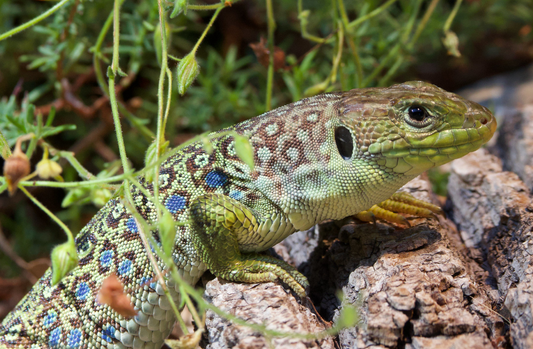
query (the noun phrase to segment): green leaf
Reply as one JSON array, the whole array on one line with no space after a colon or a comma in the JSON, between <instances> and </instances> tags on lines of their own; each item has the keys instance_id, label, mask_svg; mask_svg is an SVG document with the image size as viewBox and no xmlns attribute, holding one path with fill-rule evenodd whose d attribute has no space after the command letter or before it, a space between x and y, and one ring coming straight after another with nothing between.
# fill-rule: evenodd
<instances>
[{"instance_id":1,"label":"green leaf","mask_svg":"<svg viewBox=\"0 0 533 349\"><path fill-rule=\"evenodd\" d=\"M51 83L46 83L37 87L28 93L28 98L29 102L34 102L47 93L53 88L53 84Z\"/></svg>"},{"instance_id":2,"label":"green leaf","mask_svg":"<svg viewBox=\"0 0 533 349\"><path fill-rule=\"evenodd\" d=\"M158 159L156 156L157 154L156 150L157 144L158 143L155 139L148 148L145 154L145 168L156 163ZM165 141L161 146L159 151L159 155L160 157L167 152L169 141ZM148 182L152 182L153 178L154 171L147 171L145 178Z\"/></svg>"},{"instance_id":3,"label":"green leaf","mask_svg":"<svg viewBox=\"0 0 533 349\"><path fill-rule=\"evenodd\" d=\"M359 316L357 310L354 306L350 305L344 305L340 313L339 318L337 322L341 327L345 328L349 328L355 326L359 320Z\"/></svg>"},{"instance_id":4,"label":"green leaf","mask_svg":"<svg viewBox=\"0 0 533 349\"><path fill-rule=\"evenodd\" d=\"M76 129L76 125L72 125L71 124L67 125L63 125L49 129L45 129L40 137L43 138L60 133L61 132L69 130L74 130Z\"/></svg>"},{"instance_id":5,"label":"green leaf","mask_svg":"<svg viewBox=\"0 0 533 349\"><path fill-rule=\"evenodd\" d=\"M174 4L174 8L170 16L170 18L174 18L180 14L182 11L186 15L187 10L188 0L175 0Z\"/></svg>"},{"instance_id":6,"label":"green leaf","mask_svg":"<svg viewBox=\"0 0 533 349\"><path fill-rule=\"evenodd\" d=\"M250 169L250 171L254 171L254 153L253 148L249 141L246 137L238 135L234 135L235 144L235 150L238 157L246 164L247 164Z\"/></svg>"},{"instance_id":7,"label":"green leaf","mask_svg":"<svg viewBox=\"0 0 533 349\"><path fill-rule=\"evenodd\" d=\"M75 245L73 241L69 241L54 248L51 255L52 267L52 285L55 285L60 282L63 277L65 276L77 266L78 262L78 257Z\"/></svg>"},{"instance_id":8,"label":"green leaf","mask_svg":"<svg viewBox=\"0 0 533 349\"><path fill-rule=\"evenodd\" d=\"M50 109L47 119L46 124L45 126L47 127L51 126L52 123L55 117L56 110L55 106L52 106Z\"/></svg>"},{"instance_id":9,"label":"green leaf","mask_svg":"<svg viewBox=\"0 0 533 349\"><path fill-rule=\"evenodd\" d=\"M212 154L213 150L214 150L210 140L209 138L201 135L200 138L201 141L204 149L208 154Z\"/></svg>"},{"instance_id":10,"label":"green leaf","mask_svg":"<svg viewBox=\"0 0 533 349\"><path fill-rule=\"evenodd\" d=\"M19 130L22 134L28 133L23 123L19 122L19 118L15 118L9 115L6 115L7 120Z\"/></svg>"},{"instance_id":11,"label":"green leaf","mask_svg":"<svg viewBox=\"0 0 533 349\"><path fill-rule=\"evenodd\" d=\"M304 91L304 97L308 97L316 95L324 92L329 85L329 81L327 80L320 83L314 85L308 88Z\"/></svg>"},{"instance_id":12,"label":"green leaf","mask_svg":"<svg viewBox=\"0 0 533 349\"><path fill-rule=\"evenodd\" d=\"M171 256L172 252L174 248L174 242L176 235L175 221L174 220L171 213L165 209L162 214L160 218L158 226L159 226L159 232L161 240L162 248L164 252L167 256Z\"/></svg>"},{"instance_id":13,"label":"green leaf","mask_svg":"<svg viewBox=\"0 0 533 349\"><path fill-rule=\"evenodd\" d=\"M157 25L154 32L153 36L154 46L156 52L157 60L157 61L160 65L162 61L162 42L163 44L161 33L161 26ZM171 35L170 27L166 21L165 23L165 33L166 37L165 38L167 46L167 48L170 44Z\"/></svg>"},{"instance_id":14,"label":"green leaf","mask_svg":"<svg viewBox=\"0 0 533 349\"><path fill-rule=\"evenodd\" d=\"M0 155L4 160L8 158L11 154L11 151L7 141L1 132L0 133Z\"/></svg>"},{"instance_id":15,"label":"green leaf","mask_svg":"<svg viewBox=\"0 0 533 349\"><path fill-rule=\"evenodd\" d=\"M62 207L65 208L73 204L74 203L79 203L82 199L87 199L90 192L91 191L87 188L75 188L77 189L69 190L67 194L64 198L61 204Z\"/></svg>"}]
</instances>

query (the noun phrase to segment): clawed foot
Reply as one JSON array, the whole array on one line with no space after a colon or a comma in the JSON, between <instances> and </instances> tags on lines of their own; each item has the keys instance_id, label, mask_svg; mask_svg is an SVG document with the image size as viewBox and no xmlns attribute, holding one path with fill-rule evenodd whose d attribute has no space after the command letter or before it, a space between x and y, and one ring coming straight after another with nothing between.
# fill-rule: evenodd
<instances>
[{"instance_id":1,"label":"clawed foot","mask_svg":"<svg viewBox=\"0 0 533 349\"><path fill-rule=\"evenodd\" d=\"M306 297L306 290L309 286L307 278L299 272L292 266L285 262L268 255L252 253L254 254L243 254L239 261L232 265L231 269L226 271L211 271L216 275L229 281L233 281L250 283L274 281L278 279L287 285L302 299Z\"/></svg>"},{"instance_id":2,"label":"clawed foot","mask_svg":"<svg viewBox=\"0 0 533 349\"><path fill-rule=\"evenodd\" d=\"M384 201L377 205L372 206L369 210L363 211L355 215L356 218L366 222L374 222L378 219L397 224L411 226L406 217L398 213L413 215L412 216L428 218L433 217L437 214L444 216L444 212L440 207L422 200L418 200L411 195L403 192L399 192L392 195L389 199Z\"/></svg>"}]
</instances>

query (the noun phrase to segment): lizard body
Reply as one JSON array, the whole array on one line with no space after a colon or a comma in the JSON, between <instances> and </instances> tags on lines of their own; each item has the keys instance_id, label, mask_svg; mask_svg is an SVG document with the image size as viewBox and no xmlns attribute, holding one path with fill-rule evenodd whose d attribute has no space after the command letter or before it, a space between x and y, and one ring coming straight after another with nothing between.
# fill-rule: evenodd
<instances>
[{"instance_id":1,"label":"lizard body","mask_svg":"<svg viewBox=\"0 0 533 349\"><path fill-rule=\"evenodd\" d=\"M255 169L251 172L236 154L233 137L225 134L213 140L213 153L208 154L199 142L178 151L161 165L159 175L159 199L178 222L191 222L177 227L173 258L182 278L193 286L207 269L217 276L233 281L260 282L281 279L300 295L304 295L307 282L304 276L284 262L259 253L273 246L296 231L306 229L326 219L340 219L367 209L388 198L404 184L424 171L474 151L491 138L496 128L494 117L485 108L427 83L411 82L385 88L373 88L326 94L305 99L274 110L229 128L248 137L254 149ZM79 234L76 240L80 264L56 286L52 286L50 269L0 325L0 348L161 348L175 321L173 312L160 284L153 281L155 276L142 243L135 220L118 196L106 204ZM131 320L117 314L108 306L97 303L98 291L104 279L114 272L124 285L138 314ZM138 211L149 223L156 220L155 206L134 186L132 196ZM173 298L179 302L178 286L170 278L166 283ZM152 183L141 178L140 182L149 192L153 190Z\"/></svg>"}]
</instances>

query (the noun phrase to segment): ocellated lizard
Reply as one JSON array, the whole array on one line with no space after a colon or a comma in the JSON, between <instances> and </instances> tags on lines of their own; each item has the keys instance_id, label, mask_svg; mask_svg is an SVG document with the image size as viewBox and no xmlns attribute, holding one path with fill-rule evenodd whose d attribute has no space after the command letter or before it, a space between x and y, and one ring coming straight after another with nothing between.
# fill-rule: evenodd
<instances>
[{"instance_id":1,"label":"ocellated lizard","mask_svg":"<svg viewBox=\"0 0 533 349\"><path fill-rule=\"evenodd\" d=\"M254 150L255 167L253 171L236 155L233 137L226 133L214 139L212 154L207 153L200 142L188 146L161 164L159 175L159 199L177 221L191 223L177 228L173 257L183 279L193 286L207 269L217 276L231 281L260 282L281 279L299 295L305 295L306 278L288 264L261 253L296 231L306 229L326 219L340 219L368 209L388 198L405 183L428 169L450 161L477 149L491 138L496 128L495 119L486 108L424 82L410 82L385 88L371 88L324 94L295 102L229 128L249 138ZM0 348L160 348L176 320L160 285L153 281L155 275L140 238L136 222L118 195L107 203L79 234L76 240L80 264L56 286L52 286L50 269L0 325ZM124 285L138 311L137 316L128 320L97 300L97 293L104 279L114 272ZM155 207L137 188L133 188L132 195L139 213L149 222L155 221ZM178 286L171 280L167 280L171 295L178 299ZM152 183L140 178L142 185L152 192Z\"/></svg>"}]
</instances>

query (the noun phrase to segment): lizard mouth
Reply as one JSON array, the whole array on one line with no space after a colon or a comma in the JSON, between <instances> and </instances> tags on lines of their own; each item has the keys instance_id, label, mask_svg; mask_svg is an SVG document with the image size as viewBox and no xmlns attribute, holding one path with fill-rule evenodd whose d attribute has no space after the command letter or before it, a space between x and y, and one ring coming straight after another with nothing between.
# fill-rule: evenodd
<instances>
[{"instance_id":1,"label":"lizard mouth","mask_svg":"<svg viewBox=\"0 0 533 349\"><path fill-rule=\"evenodd\" d=\"M495 118L490 114L484 114L482 115L474 116L473 119L467 119L461 128L455 128L438 131L421 139L413 138L402 138L388 144L381 144L381 153L385 159L385 166L397 173L401 173L409 175L417 175L430 168L438 166L463 156L478 149L492 138L497 126ZM398 145L394 144L398 141Z\"/></svg>"}]
</instances>

